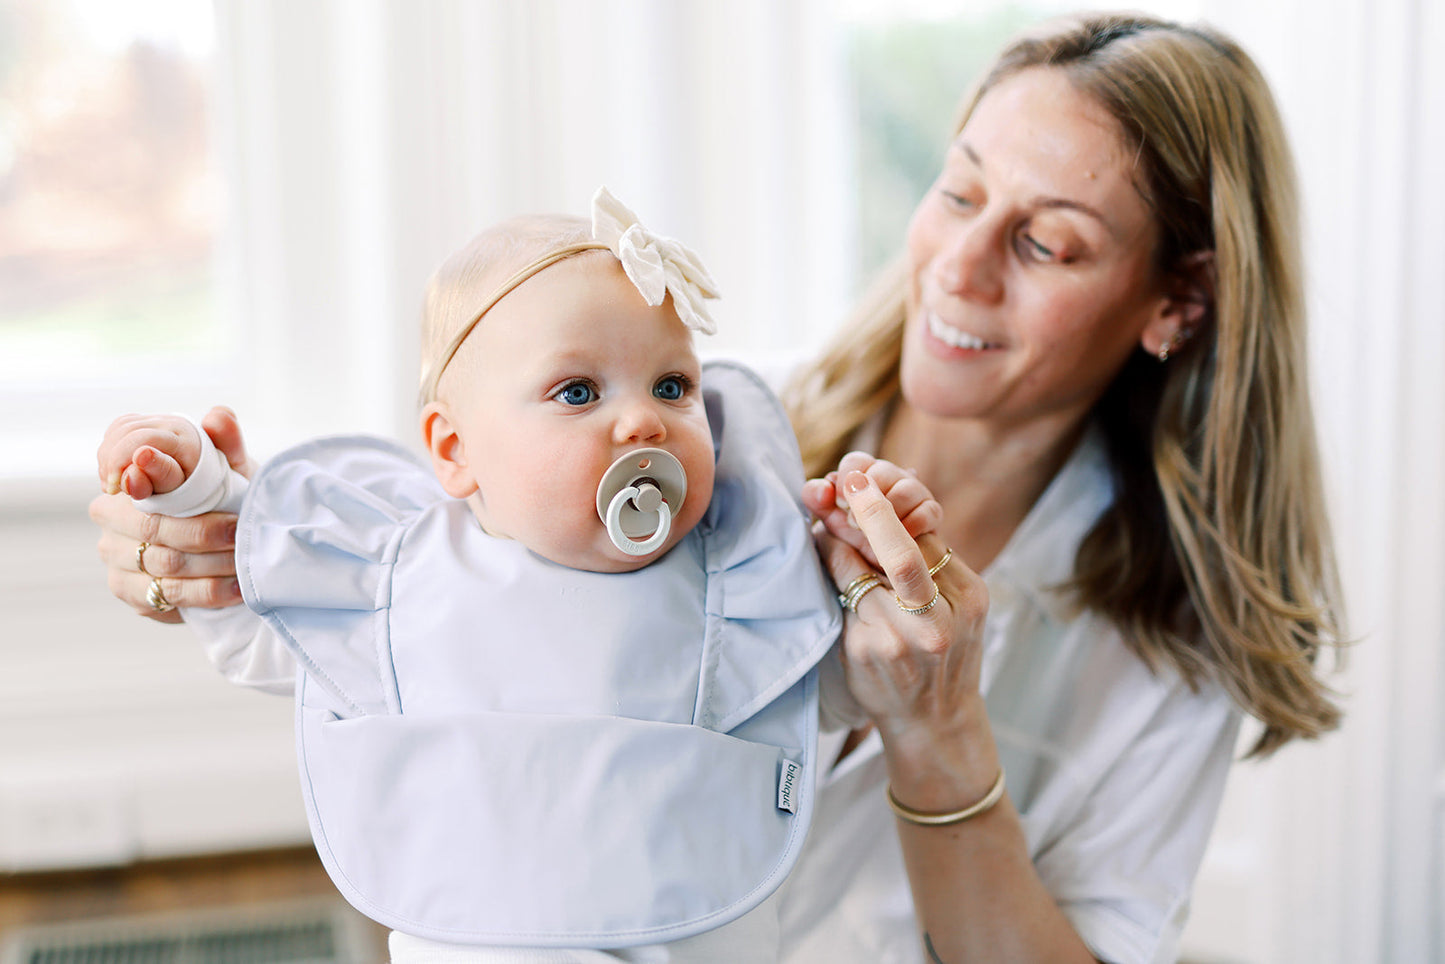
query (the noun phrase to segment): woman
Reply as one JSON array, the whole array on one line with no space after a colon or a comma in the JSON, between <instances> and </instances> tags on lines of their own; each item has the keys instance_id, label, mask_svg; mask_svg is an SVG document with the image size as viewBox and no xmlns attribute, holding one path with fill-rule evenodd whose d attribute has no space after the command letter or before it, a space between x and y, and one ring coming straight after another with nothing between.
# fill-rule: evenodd
<instances>
[{"instance_id":1,"label":"woman","mask_svg":"<svg viewBox=\"0 0 1445 964\"><path fill-rule=\"evenodd\" d=\"M1335 727L1339 714L1313 669L1315 653L1338 637L1338 592L1322 505L1304 369L1304 318L1293 173L1279 118L1261 74L1237 46L1216 32L1133 16L1098 15L1052 23L1008 46L967 101L939 177L912 217L904 255L832 349L793 382L789 402L811 475L804 498L822 521L819 546L848 607L843 670L872 724L835 746L808 849L777 903L795 961L1154 961L1174 958L1193 879L1221 795L1242 710L1261 722L1255 755ZM93 504L115 593L143 612L150 581L136 566L137 539L182 551L143 557L164 580L164 599L204 605L227 601L228 552L215 532L187 533L103 497ZM855 449L910 467L944 507L938 534L912 540L880 495L890 470ZM233 419L215 423L233 463L245 461Z\"/></svg>"}]
</instances>

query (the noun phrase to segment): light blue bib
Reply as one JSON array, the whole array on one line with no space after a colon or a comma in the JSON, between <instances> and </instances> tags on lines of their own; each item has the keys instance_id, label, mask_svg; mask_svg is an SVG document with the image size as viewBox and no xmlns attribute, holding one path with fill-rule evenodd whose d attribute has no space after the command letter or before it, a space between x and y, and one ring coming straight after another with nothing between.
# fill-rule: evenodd
<instances>
[{"instance_id":1,"label":"light blue bib","mask_svg":"<svg viewBox=\"0 0 1445 964\"><path fill-rule=\"evenodd\" d=\"M661 560L630 574L598 574L565 568L482 532L465 503L446 497L427 468L392 443L354 437L306 443L272 460L254 480L239 519L237 561L245 600L284 638L299 660L297 733L302 785L317 850L341 893L365 915L403 932L448 942L503 945L614 947L677 940L729 922L769 896L792 866L811 820L816 767L817 665L837 637L842 621L833 591L817 560L799 493L803 479L792 431L776 399L750 371L730 363L706 365L703 384L718 462L713 501L701 524Z\"/></svg>"}]
</instances>

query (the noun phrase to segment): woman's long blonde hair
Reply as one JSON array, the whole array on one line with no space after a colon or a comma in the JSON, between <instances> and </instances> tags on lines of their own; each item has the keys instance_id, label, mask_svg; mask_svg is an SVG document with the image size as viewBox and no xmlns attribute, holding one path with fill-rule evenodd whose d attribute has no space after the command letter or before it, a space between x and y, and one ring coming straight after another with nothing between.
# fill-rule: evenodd
<instances>
[{"instance_id":1,"label":"woman's long blonde hair","mask_svg":"<svg viewBox=\"0 0 1445 964\"><path fill-rule=\"evenodd\" d=\"M1192 683L1215 678L1265 727L1251 754L1265 755L1294 737L1314 737L1338 725L1340 712L1313 668L1318 651L1340 640L1340 593L1325 510L1306 375L1305 325L1296 187L1284 129L1267 84L1251 59L1232 40L1205 26L1183 26L1136 15L1098 14L1052 22L1010 44L965 101L956 135L986 91L1021 70L1042 65L1063 71L1114 116L1136 162L1136 183L1160 226L1156 268L1173 272L1191 252L1214 251L1216 301L1210 319L1164 364L1140 351L1128 361L1094 409L1114 471L1117 497L1080 545L1071 584L1083 605L1114 620L1133 649L1152 666L1171 665ZM834 468L858 429L898 397L906 273L901 259L886 270L834 345L785 392L810 476Z\"/></svg>"}]
</instances>

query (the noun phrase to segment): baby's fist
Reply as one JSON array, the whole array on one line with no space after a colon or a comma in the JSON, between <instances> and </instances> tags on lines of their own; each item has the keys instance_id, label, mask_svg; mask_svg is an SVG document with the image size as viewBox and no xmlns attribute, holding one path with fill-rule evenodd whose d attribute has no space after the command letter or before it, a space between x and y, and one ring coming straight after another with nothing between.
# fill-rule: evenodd
<instances>
[{"instance_id":1,"label":"baby's fist","mask_svg":"<svg viewBox=\"0 0 1445 964\"><path fill-rule=\"evenodd\" d=\"M136 500L172 491L181 485L194 471L200 459L202 448L198 430L189 420L179 416L152 416L126 415L115 420L107 430L97 454L99 472L105 492L113 494L119 491Z\"/></svg>"}]
</instances>

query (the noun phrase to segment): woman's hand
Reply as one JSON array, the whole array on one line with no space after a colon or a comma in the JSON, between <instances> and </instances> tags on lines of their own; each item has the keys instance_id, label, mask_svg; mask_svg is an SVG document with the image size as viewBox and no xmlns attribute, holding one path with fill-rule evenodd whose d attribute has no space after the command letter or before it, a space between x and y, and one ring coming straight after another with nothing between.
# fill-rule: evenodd
<instances>
[{"instance_id":1,"label":"woman's hand","mask_svg":"<svg viewBox=\"0 0 1445 964\"><path fill-rule=\"evenodd\" d=\"M899 818L896 825L924 950L931 960L1007 960L1094 961L1033 868L1020 817L1002 788L1000 760L980 691L983 628L989 602L983 580L949 552L931 530L915 537L910 506L925 506L932 499L900 498L894 492L907 474L888 463L870 463L863 472L849 464L832 483L809 483L804 499L821 520L816 533L822 557L838 587L847 587L860 577L883 577L886 583L855 598L856 611L846 615L842 648L847 685L881 733L891 799L914 814L947 815L982 806L982 810L960 822L934 827Z\"/></svg>"},{"instance_id":2,"label":"woman's hand","mask_svg":"<svg viewBox=\"0 0 1445 964\"><path fill-rule=\"evenodd\" d=\"M987 610L987 592L982 580L955 557L931 575L948 550L932 532L943 519L941 509L917 478L892 464L855 453L847 457L836 475L807 484L803 500L822 522L817 535L821 554L837 586L846 587L870 573L884 579L878 591L866 591L846 618L843 641L844 670L850 690L881 732L897 797L917 809L947 811L985 795L997 774L997 756L979 692L983 626Z\"/></svg>"},{"instance_id":3,"label":"woman's hand","mask_svg":"<svg viewBox=\"0 0 1445 964\"><path fill-rule=\"evenodd\" d=\"M878 561L868 540L860 529L838 480L854 471L867 474L887 499L908 535L915 538L936 530L943 518L942 507L913 472L864 452L854 451L844 456L837 470L820 479L810 480L804 484L803 499L808 508L834 537L840 539L858 551L870 565L877 567Z\"/></svg>"},{"instance_id":4,"label":"woman's hand","mask_svg":"<svg viewBox=\"0 0 1445 964\"><path fill-rule=\"evenodd\" d=\"M164 436L144 434L155 430L121 418L112 424L96 455L104 493L90 502L90 516L102 529L97 551L107 568L110 592L142 615L164 622L180 622L179 613L157 609L147 599L153 578L160 581L163 598L176 606L218 608L238 604L242 599L234 573L235 514L213 513L182 519L146 514L134 508L130 498L148 496L152 472L158 477L171 470L163 461L173 447ZM228 408L216 407L202 419L202 427L235 470L248 478L256 467L247 455L237 418ZM139 454L149 448L154 458Z\"/></svg>"}]
</instances>

